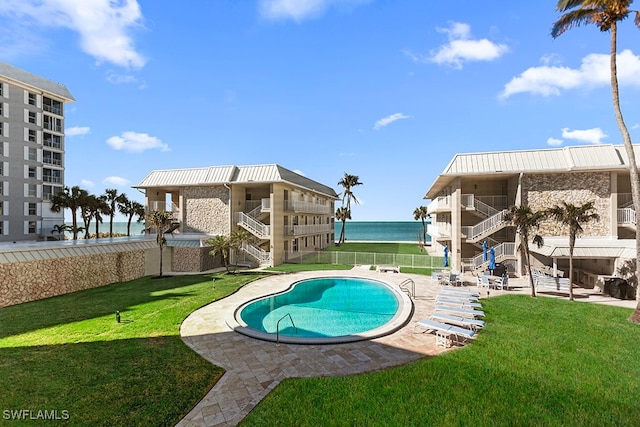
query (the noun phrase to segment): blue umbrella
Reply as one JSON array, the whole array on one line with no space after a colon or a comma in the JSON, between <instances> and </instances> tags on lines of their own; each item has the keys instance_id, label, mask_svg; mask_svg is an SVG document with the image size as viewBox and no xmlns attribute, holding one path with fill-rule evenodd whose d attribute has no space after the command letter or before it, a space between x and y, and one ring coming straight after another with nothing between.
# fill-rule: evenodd
<instances>
[{"instance_id":1,"label":"blue umbrella","mask_svg":"<svg viewBox=\"0 0 640 427\"><path fill-rule=\"evenodd\" d=\"M486 241L484 241L482 245L483 253L483 262L486 262L488 259L487 252L488 246Z\"/></svg>"},{"instance_id":2,"label":"blue umbrella","mask_svg":"<svg viewBox=\"0 0 640 427\"><path fill-rule=\"evenodd\" d=\"M491 247L490 252L489 263L489 267L488 265L489 270L495 270L496 268L495 255L495 251L493 247Z\"/></svg>"},{"instance_id":3,"label":"blue umbrella","mask_svg":"<svg viewBox=\"0 0 640 427\"><path fill-rule=\"evenodd\" d=\"M443 265L444 267L448 267L448 259L449 249L447 245L445 245L444 250L444 256Z\"/></svg>"}]
</instances>

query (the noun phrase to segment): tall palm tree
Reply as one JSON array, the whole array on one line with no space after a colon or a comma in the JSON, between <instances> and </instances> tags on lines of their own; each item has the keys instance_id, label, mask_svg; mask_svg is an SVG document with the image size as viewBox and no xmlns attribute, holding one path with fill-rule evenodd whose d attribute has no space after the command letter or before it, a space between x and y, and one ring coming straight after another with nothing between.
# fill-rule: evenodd
<instances>
[{"instance_id":1,"label":"tall palm tree","mask_svg":"<svg viewBox=\"0 0 640 427\"><path fill-rule=\"evenodd\" d=\"M573 270L573 256L576 238L584 231L581 224L600 219L599 215L594 211L595 209L593 202L588 202L579 206L563 201L561 205L555 206L547 210L546 214L562 224L568 226L569 230L569 295L570 301L573 301L573 288L572 284Z\"/></svg>"},{"instance_id":2,"label":"tall palm tree","mask_svg":"<svg viewBox=\"0 0 640 427\"><path fill-rule=\"evenodd\" d=\"M118 211L117 206L122 200L122 195L118 194L118 189L106 189L103 196L108 205L109 225L109 237L113 237L113 222L116 212Z\"/></svg>"},{"instance_id":3,"label":"tall palm tree","mask_svg":"<svg viewBox=\"0 0 640 427\"><path fill-rule=\"evenodd\" d=\"M144 218L145 214L145 210L144 206L140 203L136 201L129 200L125 193L121 194L121 199L118 203L118 209L121 214L127 216L127 236L130 236L130 228L132 220L134 216L138 216L138 222Z\"/></svg>"},{"instance_id":4,"label":"tall palm tree","mask_svg":"<svg viewBox=\"0 0 640 427\"><path fill-rule=\"evenodd\" d=\"M423 234L423 244L425 245L427 244L426 231L426 225L425 220L428 216L427 207L425 206L421 206L417 208L416 208L413 213L415 221L416 220L421 220L422 222Z\"/></svg>"},{"instance_id":5,"label":"tall palm tree","mask_svg":"<svg viewBox=\"0 0 640 427\"><path fill-rule=\"evenodd\" d=\"M504 216L504 220L511 223L515 228L521 239L520 247L523 261L525 261L531 288L531 296L534 297L536 296L533 278L530 263L530 259L529 242L533 231L539 227L540 223L544 218L544 212L534 211L527 205L511 206ZM543 238L536 233L531 241L539 247L543 245Z\"/></svg>"},{"instance_id":6,"label":"tall palm tree","mask_svg":"<svg viewBox=\"0 0 640 427\"><path fill-rule=\"evenodd\" d=\"M617 37L618 23L624 20L631 14L635 13L634 24L640 29L640 12L629 9L634 0L559 0L556 6L556 10L564 14L552 26L551 34L553 38L557 38L569 29L583 25L593 24L602 32L610 32L610 76L614 113L623 141L625 149L629 162L630 177L633 203L636 216L636 224L640 224L640 179L634 149L628 129L624 121L620 105L617 72ZM634 312L628 320L640 324L640 292L636 292L638 303ZM640 232L636 227L636 259L640 259ZM640 271L636 270L636 279L640 278Z\"/></svg>"},{"instance_id":7,"label":"tall palm tree","mask_svg":"<svg viewBox=\"0 0 640 427\"><path fill-rule=\"evenodd\" d=\"M156 233L156 241L160 249L160 266L159 277L163 277L163 248L166 244L165 233L170 232L173 220L173 216L172 212L166 211L151 211L146 217L147 230Z\"/></svg>"},{"instance_id":8,"label":"tall palm tree","mask_svg":"<svg viewBox=\"0 0 640 427\"><path fill-rule=\"evenodd\" d=\"M77 222L76 213L81 207L84 198L88 196L88 192L78 186L69 187L65 186L62 192L56 193L51 199L51 208L52 212L60 212L61 210L68 209L71 211L72 219L72 224L73 240L77 240L79 228Z\"/></svg>"},{"instance_id":9,"label":"tall palm tree","mask_svg":"<svg viewBox=\"0 0 640 427\"><path fill-rule=\"evenodd\" d=\"M338 246L339 245L343 242L344 242L345 236L345 229L344 225L346 220L351 219L351 212L345 207L341 207L336 210L335 216L337 220L342 221L343 225L341 231L338 242Z\"/></svg>"},{"instance_id":10,"label":"tall palm tree","mask_svg":"<svg viewBox=\"0 0 640 427\"><path fill-rule=\"evenodd\" d=\"M355 196L352 189L358 185L362 185L363 183L359 181L359 177L355 175L350 175L345 172L343 178L337 183L345 189L342 193L342 207L345 208L348 213L348 219L346 215L342 217L342 230L340 235L339 244L344 243L345 233L346 220L351 218L351 201L359 205L359 202Z\"/></svg>"}]
</instances>

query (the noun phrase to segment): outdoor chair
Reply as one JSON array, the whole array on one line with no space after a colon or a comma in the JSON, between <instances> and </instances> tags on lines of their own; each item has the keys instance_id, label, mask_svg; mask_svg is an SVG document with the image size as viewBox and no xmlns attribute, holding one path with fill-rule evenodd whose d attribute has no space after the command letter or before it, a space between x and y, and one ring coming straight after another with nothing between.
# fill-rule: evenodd
<instances>
[{"instance_id":1,"label":"outdoor chair","mask_svg":"<svg viewBox=\"0 0 640 427\"><path fill-rule=\"evenodd\" d=\"M475 336L475 332L472 330L463 328L456 326L438 322L428 319L418 321L414 328L414 334L417 327L422 327L426 329L422 332L436 332L436 345L447 347L450 347L454 342L461 345Z\"/></svg>"},{"instance_id":2,"label":"outdoor chair","mask_svg":"<svg viewBox=\"0 0 640 427\"><path fill-rule=\"evenodd\" d=\"M485 327L485 322L481 320L467 318L441 313L435 312L431 317L432 320L435 320L440 322L462 327L476 331L480 328Z\"/></svg>"}]
</instances>

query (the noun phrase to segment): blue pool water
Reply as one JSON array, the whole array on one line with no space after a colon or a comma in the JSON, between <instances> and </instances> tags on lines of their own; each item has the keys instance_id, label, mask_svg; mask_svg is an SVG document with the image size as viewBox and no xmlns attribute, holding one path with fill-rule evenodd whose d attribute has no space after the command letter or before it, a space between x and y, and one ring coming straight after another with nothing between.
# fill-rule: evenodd
<instances>
[{"instance_id":1,"label":"blue pool water","mask_svg":"<svg viewBox=\"0 0 640 427\"><path fill-rule=\"evenodd\" d=\"M287 292L262 298L252 302L241 309L240 317L249 327L262 332L273 334L278 332L277 324L280 320L279 336L303 338L340 337L356 335L382 326L391 320L398 310L399 302L395 294L383 283L368 279L356 278L331 277L304 280L297 283Z\"/></svg>"}]
</instances>

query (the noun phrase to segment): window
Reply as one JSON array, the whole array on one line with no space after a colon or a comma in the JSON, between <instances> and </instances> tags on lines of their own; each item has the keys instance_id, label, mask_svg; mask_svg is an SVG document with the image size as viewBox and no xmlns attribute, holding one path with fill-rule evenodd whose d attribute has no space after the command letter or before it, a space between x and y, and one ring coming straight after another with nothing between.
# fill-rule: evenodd
<instances>
[{"instance_id":1,"label":"window","mask_svg":"<svg viewBox=\"0 0 640 427\"><path fill-rule=\"evenodd\" d=\"M292 242L292 252L297 252L298 250L298 241L297 239L293 239Z\"/></svg>"},{"instance_id":2,"label":"window","mask_svg":"<svg viewBox=\"0 0 640 427\"><path fill-rule=\"evenodd\" d=\"M36 94L32 93L28 93L28 104L31 105L35 106L36 104Z\"/></svg>"},{"instance_id":3,"label":"window","mask_svg":"<svg viewBox=\"0 0 640 427\"><path fill-rule=\"evenodd\" d=\"M0 116L4 115L3 114L4 107L4 103L0 102Z\"/></svg>"},{"instance_id":4,"label":"window","mask_svg":"<svg viewBox=\"0 0 640 427\"><path fill-rule=\"evenodd\" d=\"M36 178L36 167L30 166L28 168L28 177L31 178Z\"/></svg>"},{"instance_id":5,"label":"window","mask_svg":"<svg viewBox=\"0 0 640 427\"><path fill-rule=\"evenodd\" d=\"M28 224L28 234L35 234L36 232L36 221L29 221Z\"/></svg>"},{"instance_id":6,"label":"window","mask_svg":"<svg viewBox=\"0 0 640 427\"><path fill-rule=\"evenodd\" d=\"M38 161L37 160L37 152L36 148L28 148L28 160Z\"/></svg>"},{"instance_id":7,"label":"window","mask_svg":"<svg viewBox=\"0 0 640 427\"><path fill-rule=\"evenodd\" d=\"M0 235L4 234L4 221L0 221ZM0 87L1 89L2 85L0 82Z\"/></svg>"},{"instance_id":8,"label":"window","mask_svg":"<svg viewBox=\"0 0 640 427\"><path fill-rule=\"evenodd\" d=\"M28 203L28 215L33 215L33 216L37 215L37 204L35 203Z\"/></svg>"},{"instance_id":9,"label":"window","mask_svg":"<svg viewBox=\"0 0 640 427\"><path fill-rule=\"evenodd\" d=\"M43 200L48 201L50 201L53 195L53 187L49 185L43 185Z\"/></svg>"},{"instance_id":10,"label":"window","mask_svg":"<svg viewBox=\"0 0 640 427\"><path fill-rule=\"evenodd\" d=\"M62 133L62 121L61 119L52 117L45 114L44 117L44 128L53 131L57 132Z\"/></svg>"},{"instance_id":11,"label":"window","mask_svg":"<svg viewBox=\"0 0 640 427\"><path fill-rule=\"evenodd\" d=\"M0 96L3 96L3 84L4 83L0 82Z\"/></svg>"},{"instance_id":12,"label":"window","mask_svg":"<svg viewBox=\"0 0 640 427\"><path fill-rule=\"evenodd\" d=\"M43 160L42 158L43 163L52 164L52 165L61 166L62 164L62 157L61 153L56 153L48 151L43 151Z\"/></svg>"},{"instance_id":13,"label":"window","mask_svg":"<svg viewBox=\"0 0 640 427\"><path fill-rule=\"evenodd\" d=\"M28 114L28 122L32 124L36 124L36 112L33 112L29 111Z\"/></svg>"},{"instance_id":14,"label":"window","mask_svg":"<svg viewBox=\"0 0 640 427\"><path fill-rule=\"evenodd\" d=\"M3 131L4 125L4 123L0 122L0 135L1 137L4 133L4 129Z\"/></svg>"},{"instance_id":15,"label":"window","mask_svg":"<svg viewBox=\"0 0 640 427\"><path fill-rule=\"evenodd\" d=\"M5 202L1 201L0 202L0 215L4 215L4 208L3 210L4 206L3 203Z\"/></svg>"},{"instance_id":16,"label":"window","mask_svg":"<svg viewBox=\"0 0 640 427\"><path fill-rule=\"evenodd\" d=\"M36 135L36 131L31 129L29 129L28 132L28 141L31 142L37 142Z\"/></svg>"},{"instance_id":17,"label":"window","mask_svg":"<svg viewBox=\"0 0 640 427\"><path fill-rule=\"evenodd\" d=\"M37 185L35 184L29 184L28 187L28 197L36 197L37 195Z\"/></svg>"},{"instance_id":18,"label":"window","mask_svg":"<svg viewBox=\"0 0 640 427\"><path fill-rule=\"evenodd\" d=\"M58 101L52 99L47 97L43 97L43 109L48 112L58 115L63 115L62 112L63 105L62 102Z\"/></svg>"},{"instance_id":19,"label":"window","mask_svg":"<svg viewBox=\"0 0 640 427\"><path fill-rule=\"evenodd\" d=\"M54 135L50 133L45 132L43 135L43 145L53 148L57 149L61 149L61 137L58 135Z\"/></svg>"}]
</instances>

